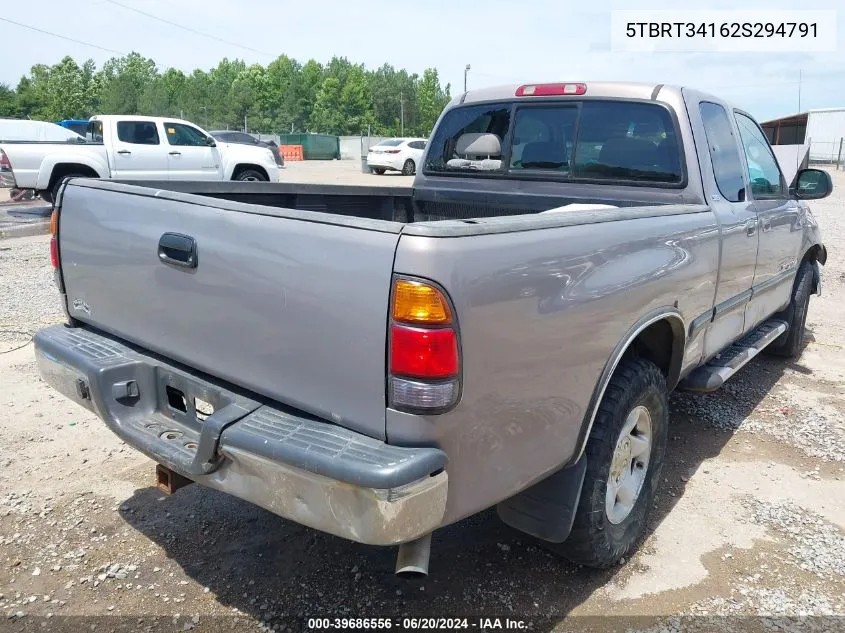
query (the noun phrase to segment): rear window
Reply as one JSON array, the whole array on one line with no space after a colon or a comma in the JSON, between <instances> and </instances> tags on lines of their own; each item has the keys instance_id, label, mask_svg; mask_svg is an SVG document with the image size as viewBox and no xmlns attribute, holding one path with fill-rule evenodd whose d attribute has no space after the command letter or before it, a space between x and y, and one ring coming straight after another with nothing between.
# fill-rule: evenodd
<instances>
[{"instance_id":1,"label":"rear window","mask_svg":"<svg viewBox=\"0 0 845 633\"><path fill-rule=\"evenodd\" d=\"M496 104L457 108L450 111L438 126L435 134L431 141L427 161L425 167L427 171L446 173L470 173L479 171L494 172L501 172L503 168L502 158L505 138L510 127L510 104Z\"/></svg>"},{"instance_id":2,"label":"rear window","mask_svg":"<svg viewBox=\"0 0 845 633\"><path fill-rule=\"evenodd\" d=\"M556 103L497 104L456 108L446 115L434 135L425 168L427 172L454 174L486 172L511 175L535 173L556 178L607 181L629 181L670 185L682 183L683 178L682 161L675 124L668 110L659 104L634 102L592 101ZM511 122L513 105L517 108Z\"/></svg>"}]
</instances>

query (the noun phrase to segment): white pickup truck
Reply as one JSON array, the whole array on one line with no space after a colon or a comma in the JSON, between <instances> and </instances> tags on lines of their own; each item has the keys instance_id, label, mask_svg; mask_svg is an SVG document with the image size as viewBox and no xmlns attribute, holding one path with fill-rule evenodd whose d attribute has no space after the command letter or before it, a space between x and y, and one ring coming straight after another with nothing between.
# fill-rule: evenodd
<instances>
[{"instance_id":1,"label":"white pickup truck","mask_svg":"<svg viewBox=\"0 0 845 633\"><path fill-rule=\"evenodd\" d=\"M174 118L108 115L92 117L89 122L86 137L65 142L17 141L0 141L0 167L4 173L0 185L35 190L50 200L64 178L68 176L80 176L129 180L151 180L216 181L225 180L278 182L280 171L270 150L266 148L216 142L211 136L192 123Z\"/></svg>"}]
</instances>

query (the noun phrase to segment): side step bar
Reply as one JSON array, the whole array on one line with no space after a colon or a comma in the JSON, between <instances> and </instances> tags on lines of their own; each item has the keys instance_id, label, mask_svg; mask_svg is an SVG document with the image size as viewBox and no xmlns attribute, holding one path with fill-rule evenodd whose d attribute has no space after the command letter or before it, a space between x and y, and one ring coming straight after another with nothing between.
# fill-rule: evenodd
<instances>
[{"instance_id":1,"label":"side step bar","mask_svg":"<svg viewBox=\"0 0 845 633\"><path fill-rule=\"evenodd\" d=\"M680 388L688 391L701 392L711 392L717 390L734 374L788 329L787 323L777 319L770 319L712 359L706 364L694 370L680 383Z\"/></svg>"}]
</instances>

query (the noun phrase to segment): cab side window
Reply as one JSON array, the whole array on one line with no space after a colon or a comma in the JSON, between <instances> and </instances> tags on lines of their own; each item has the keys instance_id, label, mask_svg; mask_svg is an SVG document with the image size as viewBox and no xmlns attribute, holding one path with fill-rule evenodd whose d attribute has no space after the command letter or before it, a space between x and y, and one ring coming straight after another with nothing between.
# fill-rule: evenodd
<instances>
[{"instance_id":1,"label":"cab side window","mask_svg":"<svg viewBox=\"0 0 845 633\"><path fill-rule=\"evenodd\" d=\"M173 146L207 146L207 137L195 128L187 125L176 123L165 123L164 125L168 143Z\"/></svg>"},{"instance_id":2,"label":"cab side window","mask_svg":"<svg viewBox=\"0 0 845 633\"><path fill-rule=\"evenodd\" d=\"M145 145L159 145L159 138L156 123L148 121L119 121L117 124L117 135L120 142L132 144Z\"/></svg>"},{"instance_id":3,"label":"cab side window","mask_svg":"<svg viewBox=\"0 0 845 633\"><path fill-rule=\"evenodd\" d=\"M98 120L93 120L88 123L86 135L87 140L92 142L101 143L103 142L103 122Z\"/></svg>"},{"instance_id":4,"label":"cab side window","mask_svg":"<svg viewBox=\"0 0 845 633\"><path fill-rule=\"evenodd\" d=\"M743 148L746 156L748 176L751 186L752 194L756 197L784 197L783 179L779 167L765 136L754 121L747 116L737 112L736 119L742 141Z\"/></svg>"},{"instance_id":5,"label":"cab side window","mask_svg":"<svg viewBox=\"0 0 845 633\"><path fill-rule=\"evenodd\" d=\"M707 142L715 178L719 190L726 200L733 202L738 202L744 199L745 185L743 174L743 168L736 139L727 113L721 105L709 102L701 102L699 108L705 130Z\"/></svg>"}]
</instances>

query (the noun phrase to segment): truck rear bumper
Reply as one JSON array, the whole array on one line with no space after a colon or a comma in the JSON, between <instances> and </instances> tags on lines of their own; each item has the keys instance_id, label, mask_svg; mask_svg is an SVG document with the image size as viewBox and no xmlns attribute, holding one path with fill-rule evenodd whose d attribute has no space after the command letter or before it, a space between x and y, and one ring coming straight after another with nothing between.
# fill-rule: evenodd
<instances>
[{"instance_id":1,"label":"truck rear bumper","mask_svg":"<svg viewBox=\"0 0 845 633\"><path fill-rule=\"evenodd\" d=\"M59 392L100 416L114 433L149 457L192 480L243 499L298 523L361 543L387 545L411 541L439 527L445 513L448 482L445 453L436 448L407 448L393 446L304 414L260 401L250 394L86 328L73 328L61 325L42 329L34 339L37 364L44 380Z\"/></svg>"}]
</instances>

